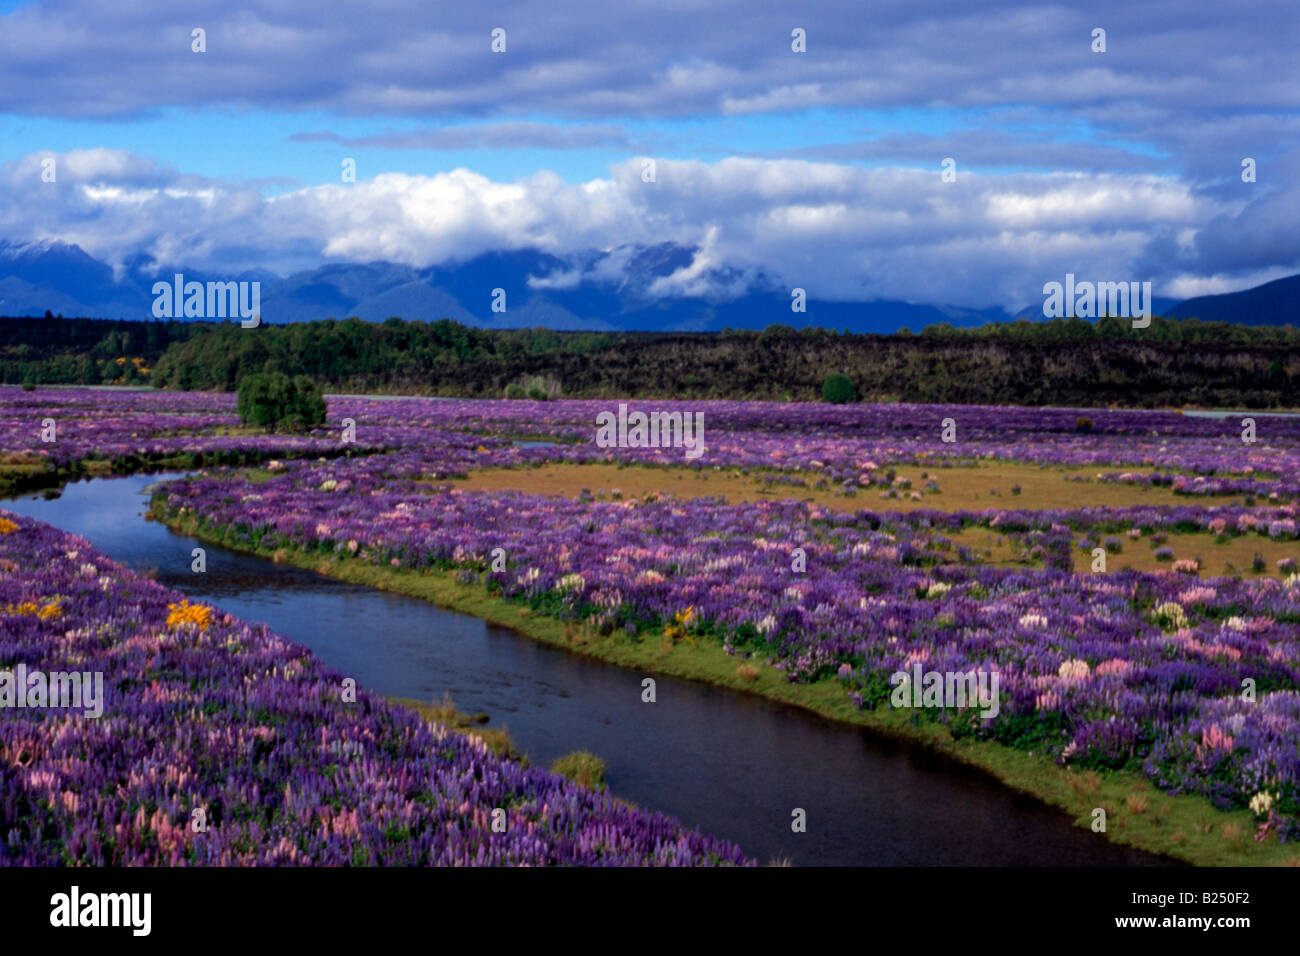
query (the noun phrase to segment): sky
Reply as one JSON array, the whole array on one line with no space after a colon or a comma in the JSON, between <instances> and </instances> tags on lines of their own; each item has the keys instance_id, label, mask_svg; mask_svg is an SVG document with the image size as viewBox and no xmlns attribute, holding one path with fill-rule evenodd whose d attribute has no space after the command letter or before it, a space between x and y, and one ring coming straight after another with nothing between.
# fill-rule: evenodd
<instances>
[{"instance_id":1,"label":"sky","mask_svg":"<svg viewBox=\"0 0 1300 956\"><path fill-rule=\"evenodd\" d=\"M724 266L734 276L771 276L825 300L885 299L1019 310L1068 273L1098 281L1152 281L1156 294L1177 298L1241 289L1300 271L1300 9L1293 0L1155 0L1052 5L998 0L810 3L654 2L414 4L277 0L234 8L223 2L0 0L0 186L0 241L74 243L116 267L142 254L162 269L181 264L218 275L258 268L285 274L331 262L387 260L418 267L462 260L487 251L536 248L555 255L669 241L697 248L695 263L661 287L665 294L701 293ZM1254 160L1254 182L1243 181L1243 160Z\"/></svg>"}]
</instances>

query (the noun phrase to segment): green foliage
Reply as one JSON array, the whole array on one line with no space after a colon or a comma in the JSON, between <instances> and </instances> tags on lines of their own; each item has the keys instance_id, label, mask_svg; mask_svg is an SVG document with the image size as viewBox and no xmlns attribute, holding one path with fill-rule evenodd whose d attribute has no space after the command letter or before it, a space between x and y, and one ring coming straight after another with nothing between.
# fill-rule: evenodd
<instances>
[{"instance_id":1,"label":"green foliage","mask_svg":"<svg viewBox=\"0 0 1300 956\"><path fill-rule=\"evenodd\" d=\"M525 394L517 396L540 401L552 400L560 397L562 390L558 381L548 375L533 375L525 378L515 385Z\"/></svg>"},{"instance_id":2,"label":"green foliage","mask_svg":"<svg viewBox=\"0 0 1300 956\"><path fill-rule=\"evenodd\" d=\"M1300 406L1300 331L1291 326L1251 326L1154 317L1146 330L1117 319L1002 322L975 328L931 325L920 334L868 335L776 325L760 331L615 333L563 332L545 329L478 329L445 319L436 322L324 320L263 327L251 336L235 322L120 321L0 318L0 383L87 384L142 381L166 388L230 391L248 374L308 375L323 387L339 391L496 398L505 383L545 391L549 399L565 396L588 398L750 399L815 401L822 397L825 369L834 368L854 383L859 400L1063 406L1290 408Z\"/></svg>"},{"instance_id":3,"label":"green foliage","mask_svg":"<svg viewBox=\"0 0 1300 956\"><path fill-rule=\"evenodd\" d=\"M0 383L65 384L100 384L122 378L125 384L148 384L150 376L135 367L132 359L142 359L146 368L153 366L169 345L201 333L208 324L173 321L134 321L49 318L0 318ZM115 362L119 357L125 360L121 367Z\"/></svg>"},{"instance_id":4,"label":"green foliage","mask_svg":"<svg viewBox=\"0 0 1300 956\"><path fill-rule=\"evenodd\" d=\"M857 400L857 391L851 379L841 373L832 373L825 378L822 387L822 396L824 401L837 404L853 402Z\"/></svg>"},{"instance_id":5,"label":"green foliage","mask_svg":"<svg viewBox=\"0 0 1300 956\"><path fill-rule=\"evenodd\" d=\"M516 383L511 383L505 390L505 398L515 400L528 398L527 391L522 384Z\"/></svg>"},{"instance_id":6,"label":"green foliage","mask_svg":"<svg viewBox=\"0 0 1300 956\"><path fill-rule=\"evenodd\" d=\"M557 759L550 768L554 772L570 779L589 789L604 790L606 786L605 779L605 764L599 757L585 750L572 752Z\"/></svg>"},{"instance_id":7,"label":"green foliage","mask_svg":"<svg viewBox=\"0 0 1300 956\"><path fill-rule=\"evenodd\" d=\"M272 429L299 431L325 422L326 406L320 391L312 379L302 375L292 378L280 372L249 374L239 381L237 406L240 419L246 424Z\"/></svg>"}]
</instances>

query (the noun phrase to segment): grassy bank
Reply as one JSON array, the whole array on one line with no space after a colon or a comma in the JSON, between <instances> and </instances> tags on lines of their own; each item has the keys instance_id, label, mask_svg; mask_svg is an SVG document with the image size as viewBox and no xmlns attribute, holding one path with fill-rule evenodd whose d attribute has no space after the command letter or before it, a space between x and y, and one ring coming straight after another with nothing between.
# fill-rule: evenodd
<instances>
[{"instance_id":1,"label":"grassy bank","mask_svg":"<svg viewBox=\"0 0 1300 956\"><path fill-rule=\"evenodd\" d=\"M255 449L172 453L135 453L111 457L87 456L65 465L55 466L36 456L20 453L0 454L0 498L40 492L59 492L69 483L87 479L194 470L208 467L257 465L271 458L292 459L307 457L352 457L370 453L355 446L305 450L295 453L282 450L263 451ZM229 428L215 434L267 434L264 430L244 430Z\"/></svg>"},{"instance_id":2,"label":"grassy bank","mask_svg":"<svg viewBox=\"0 0 1300 956\"><path fill-rule=\"evenodd\" d=\"M160 498L154 498L150 515L176 530L228 548L313 570L337 579L405 594L503 626L549 645L645 673L675 676L757 695L882 734L917 743L984 770L1009 787L1031 795L1072 815L1077 826L1090 827L1096 807L1106 811L1107 832L1095 836L1199 865L1300 865L1300 848L1272 841L1254 842L1255 819L1248 811L1222 812L1198 795L1167 796L1142 776L1131 771L1082 772L994 742L954 739L942 725L924 722L901 710L858 711L834 678L809 685L790 684L777 669L753 661L741 662L713 644L680 642L650 634L637 640L618 630L603 636L583 625L533 613L531 609L490 595L480 585L457 582L454 571L417 571L367 564L352 558L326 560L291 549L257 549L230 544L219 529L203 528L192 515L167 514ZM1014 839L1014 835L991 835L990 839Z\"/></svg>"}]
</instances>

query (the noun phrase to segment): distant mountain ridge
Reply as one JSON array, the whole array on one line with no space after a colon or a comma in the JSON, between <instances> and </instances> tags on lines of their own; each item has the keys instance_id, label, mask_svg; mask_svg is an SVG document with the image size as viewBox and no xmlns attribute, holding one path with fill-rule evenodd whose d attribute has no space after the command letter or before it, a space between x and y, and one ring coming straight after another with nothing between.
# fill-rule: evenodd
<instances>
[{"instance_id":1,"label":"distant mountain ridge","mask_svg":"<svg viewBox=\"0 0 1300 956\"><path fill-rule=\"evenodd\" d=\"M838 329L862 333L886 333L944 323L963 328L1018 318L1041 318L1041 305L1032 305L1013 316L999 308L924 305L890 300L841 302L807 299L805 313L792 313L790 291L765 274L747 275L725 268L707 270L700 276L709 286L749 290L729 299L664 290L671 277L692 265L698 250L674 243L593 250L562 259L534 249L485 253L460 263L417 268L387 262L333 263L282 278L264 271L216 276L178 266L159 269L142 255L126 263L118 273L77 246L61 242L15 243L0 240L0 315L42 315L46 310L68 316L142 319L152 317L153 283L183 272L187 281L262 281L262 321L272 324L354 316L376 322L395 315L412 321L452 318L472 326L501 329L534 327L598 331L716 331L725 328L761 329L773 324ZM1154 299L1155 314L1255 325L1295 323L1300 317L1300 279L1300 274L1240 292L1185 300ZM492 311L495 289L504 290L506 312Z\"/></svg>"},{"instance_id":2,"label":"distant mountain ridge","mask_svg":"<svg viewBox=\"0 0 1300 956\"><path fill-rule=\"evenodd\" d=\"M1234 316L1245 314L1253 318L1245 324L1266 325L1300 324L1300 275L1294 275L1234 293L1194 297L1179 303L1171 308L1167 315L1178 318L1196 317L1207 321L1245 321Z\"/></svg>"}]
</instances>

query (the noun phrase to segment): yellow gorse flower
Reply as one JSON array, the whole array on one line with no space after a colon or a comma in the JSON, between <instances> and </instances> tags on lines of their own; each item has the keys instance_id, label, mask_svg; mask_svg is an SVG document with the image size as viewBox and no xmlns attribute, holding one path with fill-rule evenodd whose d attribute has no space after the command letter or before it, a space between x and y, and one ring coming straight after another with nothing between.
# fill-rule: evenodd
<instances>
[{"instance_id":1,"label":"yellow gorse flower","mask_svg":"<svg viewBox=\"0 0 1300 956\"><path fill-rule=\"evenodd\" d=\"M211 625L213 608L209 606L198 604L191 604L187 599L177 604L168 604L169 614L167 620L167 627L178 627L186 625L195 625L200 631L205 630Z\"/></svg>"},{"instance_id":2,"label":"yellow gorse flower","mask_svg":"<svg viewBox=\"0 0 1300 956\"><path fill-rule=\"evenodd\" d=\"M17 530L19 526L14 522L8 519L0 518L0 534L7 534Z\"/></svg>"},{"instance_id":3,"label":"yellow gorse flower","mask_svg":"<svg viewBox=\"0 0 1300 956\"><path fill-rule=\"evenodd\" d=\"M687 630L695 620L694 606L690 606L685 609L677 612L665 629L666 636L674 640L687 636ZM688 637L689 642L694 643L693 639Z\"/></svg>"},{"instance_id":4,"label":"yellow gorse flower","mask_svg":"<svg viewBox=\"0 0 1300 956\"><path fill-rule=\"evenodd\" d=\"M57 600L51 602L41 606L37 601L31 600L7 605L4 609L5 613L37 617L42 620L59 619L62 615L62 610Z\"/></svg>"}]
</instances>

